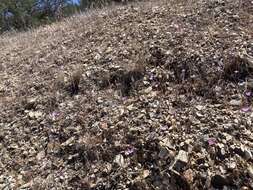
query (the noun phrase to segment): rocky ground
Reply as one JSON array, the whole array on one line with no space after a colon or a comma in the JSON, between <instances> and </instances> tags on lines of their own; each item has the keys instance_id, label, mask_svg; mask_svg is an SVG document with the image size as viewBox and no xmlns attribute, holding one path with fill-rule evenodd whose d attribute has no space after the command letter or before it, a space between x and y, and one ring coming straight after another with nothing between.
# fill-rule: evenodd
<instances>
[{"instance_id":1,"label":"rocky ground","mask_svg":"<svg viewBox=\"0 0 253 190\"><path fill-rule=\"evenodd\" d=\"M46 27L23 33L3 35L0 40L0 189L131 189L135 190L148 189L233 189L248 190L253 189L253 115L252 108L253 86L253 40L252 36L253 20L253 2L249 0L223 0L161 1L142 2L120 7L111 7L86 13Z\"/></svg>"}]
</instances>

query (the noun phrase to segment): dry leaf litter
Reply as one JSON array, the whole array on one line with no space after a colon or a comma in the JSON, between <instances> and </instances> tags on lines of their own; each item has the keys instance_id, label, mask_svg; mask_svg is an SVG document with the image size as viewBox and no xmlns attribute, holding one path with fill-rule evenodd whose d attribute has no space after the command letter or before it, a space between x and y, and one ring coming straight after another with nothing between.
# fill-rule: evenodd
<instances>
[{"instance_id":1,"label":"dry leaf litter","mask_svg":"<svg viewBox=\"0 0 253 190\"><path fill-rule=\"evenodd\" d=\"M15 35L3 35L0 40L0 189L91 189L95 190L110 189L171 189L237 189L246 190L253 189L253 114L252 110L253 84L253 41L252 37L253 19L253 2L249 0L212 0L174 1L150 1L91 11L52 25Z\"/></svg>"}]
</instances>

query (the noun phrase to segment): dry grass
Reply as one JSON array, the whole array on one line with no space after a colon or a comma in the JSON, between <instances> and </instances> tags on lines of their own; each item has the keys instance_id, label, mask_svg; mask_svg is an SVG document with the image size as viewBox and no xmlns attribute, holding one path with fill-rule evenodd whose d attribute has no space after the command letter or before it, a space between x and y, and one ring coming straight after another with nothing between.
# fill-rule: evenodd
<instances>
[{"instance_id":1,"label":"dry grass","mask_svg":"<svg viewBox=\"0 0 253 190\"><path fill-rule=\"evenodd\" d=\"M9 83L8 88L5 94L9 96L19 96L18 88L22 86L25 88L29 83L26 79L27 73L31 73L31 78L35 79L38 76L42 76L43 80L48 81L56 75L60 68L67 73L73 72L75 66L79 65L84 71L89 70L89 65L95 61L91 54L100 54L106 52L106 45L96 46L97 41L99 43L103 41L100 36L113 36L113 30L115 30L117 35L124 32L120 27L114 24L119 12L125 10L119 6L113 5L102 9L96 9L90 10L84 13L75 15L62 21L25 32L11 32L0 36L0 68L1 72L0 74L1 86L5 83ZM150 1L138 4L129 4L127 10L132 10L141 8L145 13L145 10L156 11L156 7L162 7L171 11L167 13L171 20L174 16L176 23L172 22L172 26L168 26L169 21L160 28L160 32L164 32L166 27L172 27L175 23L175 27L184 28L180 25L176 26L177 18L187 14L191 15L203 1L162 1ZM224 32L224 28L214 20L214 13L206 15L211 15L212 19L205 20L205 15L203 18L205 25L203 34L209 34L208 38L213 41L217 38L225 38L229 40L230 36ZM126 47L131 50L133 54L138 56L141 49L148 49L147 44L138 41L138 34L144 31L136 24L135 34L131 39L127 41ZM245 35L252 35L249 26L253 23L250 22L252 15L242 9L245 7L238 7L239 15L242 23L248 22L242 25L241 30L245 32ZM139 59L132 55L130 66ZM113 42L113 44L106 44L112 47L112 45L116 48L121 48L119 44ZM172 39L174 34L172 30L167 36L167 39ZM115 63L123 62L124 65L124 60L116 58ZM123 25L125 21L124 14L128 14L126 11L122 16ZM151 24L149 29L154 30ZM110 29L106 26L105 22L109 25ZM142 15L138 13L136 17L138 21L138 15ZM131 31L131 26L127 30ZM232 36L234 39L236 36Z\"/></svg>"},{"instance_id":2,"label":"dry grass","mask_svg":"<svg viewBox=\"0 0 253 190\"><path fill-rule=\"evenodd\" d=\"M26 73L31 72L31 75L36 75L43 72L51 77L57 73L60 68L70 73L73 72L73 66L80 65L80 67L84 67L83 63L86 63L88 57L89 51L97 52L97 47L91 45L91 37L94 31L101 31L97 33L101 33L105 25L101 23L105 21L112 23L115 18L115 13L121 9L122 7L114 5L100 9L92 9L84 13L78 14L47 26L43 26L26 32L15 32L15 31L4 34L0 36L0 56L1 68L0 79L3 84L7 77L13 79L9 82L17 87L26 85ZM148 8L151 4L151 2L144 5ZM138 7L138 3L134 5ZM129 4L130 8L133 5ZM95 28L99 26L97 30Z\"/></svg>"}]
</instances>

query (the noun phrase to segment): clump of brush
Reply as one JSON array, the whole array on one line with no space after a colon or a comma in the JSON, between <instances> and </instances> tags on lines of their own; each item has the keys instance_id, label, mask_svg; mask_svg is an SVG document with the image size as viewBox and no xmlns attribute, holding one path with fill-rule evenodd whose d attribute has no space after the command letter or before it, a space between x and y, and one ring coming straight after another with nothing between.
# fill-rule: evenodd
<instances>
[{"instance_id":1,"label":"clump of brush","mask_svg":"<svg viewBox=\"0 0 253 190\"><path fill-rule=\"evenodd\" d=\"M133 68L133 69L127 71L122 75L121 75L119 80L120 82L120 88L122 96L129 96L131 91L135 85L135 83L143 78L145 73L145 69L144 65L142 65L136 64Z\"/></svg>"},{"instance_id":2,"label":"clump of brush","mask_svg":"<svg viewBox=\"0 0 253 190\"><path fill-rule=\"evenodd\" d=\"M129 96L132 90L134 89L136 82L140 80L144 77L146 69L145 68L145 56L142 54L138 54L134 59L135 63L131 65L127 68L121 69L117 69L119 70L115 71L104 77L101 83L102 84L106 84L106 86L112 85L113 86L119 87L120 91L122 96Z\"/></svg>"},{"instance_id":3,"label":"clump of brush","mask_svg":"<svg viewBox=\"0 0 253 190\"><path fill-rule=\"evenodd\" d=\"M68 79L67 78L63 72L58 73L58 74L55 80L54 86L57 91L61 91L59 90L63 89L69 92L71 96L78 94L80 90L80 83L82 76L82 72L80 68L79 68L70 73Z\"/></svg>"},{"instance_id":4,"label":"clump of brush","mask_svg":"<svg viewBox=\"0 0 253 190\"><path fill-rule=\"evenodd\" d=\"M74 72L70 74L69 89L71 96L78 94L78 93L80 89L80 83L82 76L82 72L80 68L74 71Z\"/></svg>"}]
</instances>

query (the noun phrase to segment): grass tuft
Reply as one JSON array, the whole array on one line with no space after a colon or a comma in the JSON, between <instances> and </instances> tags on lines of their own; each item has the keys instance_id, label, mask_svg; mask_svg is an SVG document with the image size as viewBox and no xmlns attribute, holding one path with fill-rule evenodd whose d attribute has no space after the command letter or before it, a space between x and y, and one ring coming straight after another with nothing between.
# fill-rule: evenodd
<instances>
[{"instance_id":1,"label":"grass tuft","mask_svg":"<svg viewBox=\"0 0 253 190\"><path fill-rule=\"evenodd\" d=\"M80 82L82 77L82 73L81 69L79 69L75 71L70 75L70 84L69 88L71 95L72 96L78 94L78 93L80 89Z\"/></svg>"}]
</instances>

